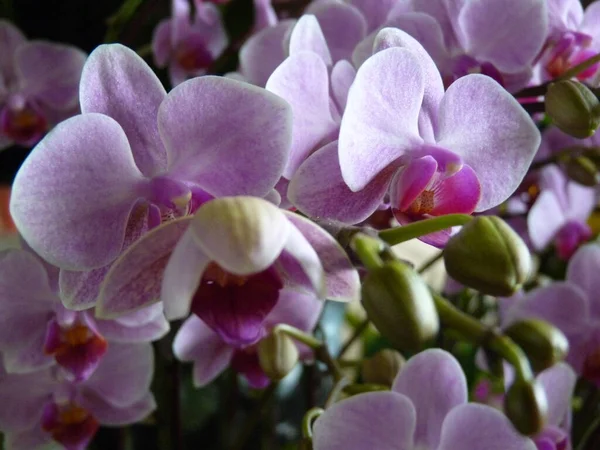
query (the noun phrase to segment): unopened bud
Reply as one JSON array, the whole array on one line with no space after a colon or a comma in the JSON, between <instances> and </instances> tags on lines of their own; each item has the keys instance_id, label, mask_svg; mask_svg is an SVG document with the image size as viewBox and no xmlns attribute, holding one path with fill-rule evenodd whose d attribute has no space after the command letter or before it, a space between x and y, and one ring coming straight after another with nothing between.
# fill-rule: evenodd
<instances>
[{"instance_id":1,"label":"unopened bud","mask_svg":"<svg viewBox=\"0 0 600 450\"><path fill-rule=\"evenodd\" d=\"M540 432L545 426L548 406L546 395L542 387L535 379L529 380L523 380L517 379L509 389L504 400L504 409L507 416L518 431L525 435L534 435Z\"/></svg>"},{"instance_id":2,"label":"unopened bud","mask_svg":"<svg viewBox=\"0 0 600 450\"><path fill-rule=\"evenodd\" d=\"M597 167L593 160L592 160L586 156L580 155L574 156L568 158L565 164L565 170L570 179L571 179L582 185L592 187L596 186L600 181L600 175Z\"/></svg>"},{"instance_id":3,"label":"unopened bud","mask_svg":"<svg viewBox=\"0 0 600 450\"><path fill-rule=\"evenodd\" d=\"M527 279L532 267L531 255L526 245L514 230L501 219L495 216L477 216L463 226L460 232L450 238L444 249L443 253L446 270L453 279L484 294L499 296L509 296L515 293Z\"/></svg>"},{"instance_id":4,"label":"unopened bud","mask_svg":"<svg viewBox=\"0 0 600 450\"><path fill-rule=\"evenodd\" d=\"M552 366L556 363L564 359L569 349L568 341L564 334L557 328L542 320L536 319L527 319L513 324L504 330L504 334L511 338L516 344L520 346L527 356L534 370L541 371L546 369Z\"/></svg>"},{"instance_id":5,"label":"unopened bud","mask_svg":"<svg viewBox=\"0 0 600 450\"><path fill-rule=\"evenodd\" d=\"M592 136L600 124L600 103L597 98L591 90L581 83L570 80L565 80L553 83L549 85L545 98L545 108L546 112L556 126L569 135L582 139Z\"/></svg>"},{"instance_id":6,"label":"unopened bud","mask_svg":"<svg viewBox=\"0 0 600 450\"><path fill-rule=\"evenodd\" d=\"M271 380L278 381L284 378L295 366L299 359L299 354L297 346L289 336L281 332L276 332L268 335L259 342L257 348L260 366L265 373Z\"/></svg>"},{"instance_id":7,"label":"unopened bud","mask_svg":"<svg viewBox=\"0 0 600 450\"><path fill-rule=\"evenodd\" d=\"M406 362L403 356L397 351L390 349L385 349L378 352L372 357L362 362L361 372L364 383L378 384L387 386L391 386L401 368Z\"/></svg>"},{"instance_id":8,"label":"unopened bud","mask_svg":"<svg viewBox=\"0 0 600 450\"><path fill-rule=\"evenodd\" d=\"M414 351L420 349L424 343L436 336L439 330L439 318L429 288L418 274L409 266L398 261L392 261L370 271L365 278L362 287L362 302L369 318L381 334L391 342L397 349Z\"/></svg>"}]
</instances>

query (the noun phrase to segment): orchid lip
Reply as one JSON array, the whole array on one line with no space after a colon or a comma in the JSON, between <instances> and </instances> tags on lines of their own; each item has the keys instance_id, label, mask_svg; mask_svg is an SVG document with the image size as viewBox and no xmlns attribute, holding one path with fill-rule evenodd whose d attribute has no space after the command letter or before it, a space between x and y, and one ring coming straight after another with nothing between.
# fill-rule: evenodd
<instances>
[{"instance_id":1,"label":"orchid lip","mask_svg":"<svg viewBox=\"0 0 600 450\"><path fill-rule=\"evenodd\" d=\"M68 402L64 404L58 404L53 402L48 404L44 407L42 418L42 429L50 434L55 441L63 445L68 450L81 450L85 449L99 428L99 424L92 414L82 407L73 402Z\"/></svg>"}]
</instances>

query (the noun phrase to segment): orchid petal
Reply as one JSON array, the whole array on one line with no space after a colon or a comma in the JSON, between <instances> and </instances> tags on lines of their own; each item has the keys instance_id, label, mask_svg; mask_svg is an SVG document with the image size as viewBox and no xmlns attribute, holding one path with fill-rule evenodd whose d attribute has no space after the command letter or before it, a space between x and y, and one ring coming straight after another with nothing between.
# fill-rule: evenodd
<instances>
[{"instance_id":1,"label":"orchid petal","mask_svg":"<svg viewBox=\"0 0 600 450\"><path fill-rule=\"evenodd\" d=\"M474 170L481 185L481 199L475 211L482 211L492 208L508 198L516 189L524 177L532 161L541 140L540 134L535 124L519 103L495 81L485 75L471 74L460 78L449 87L440 105L439 122L438 145L452 151L458 155Z\"/></svg>"},{"instance_id":2,"label":"orchid petal","mask_svg":"<svg viewBox=\"0 0 600 450\"><path fill-rule=\"evenodd\" d=\"M413 436L416 424L416 415L415 410L409 399L402 395L392 392L374 392L354 396L335 404L329 408L315 421L313 429L313 444L315 450L363 450L367 449L388 450L413 450ZM381 420L386 418L391 420Z\"/></svg>"},{"instance_id":3,"label":"orchid petal","mask_svg":"<svg viewBox=\"0 0 600 450\"><path fill-rule=\"evenodd\" d=\"M535 249L542 250L548 245L566 222L565 212L558 201L554 192L549 190L543 190L540 194L531 208L527 217L528 234Z\"/></svg>"},{"instance_id":4,"label":"orchid petal","mask_svg":"<svg viewBox=\"0 0 600 450\"><path fill-rule=\"evenodd\" d=\"M81 402L81 406L88 410L102 425L111 426L122 426L140 422L156 409L156 403L153 395L149 392L145 394L142 398L129 405L121 407L115 407L93 392L87 391L83 392Z\"/></svg>"},{"instance_id":5,"label":"orchid petal","mask_svg":"<svg viewBox=\"0 0 600 450\"><path fill-rule=\"evenodd\" d=\"M346 301L358 301L360 298L360 283L357 271L343 249L331 235L321 228L312 222L296 214L287 211L285 213L287 218L302 234L308 241L316 252L321 262L325 275L325 281L327 289L327 298L331 300Z\"/></svg>"},{"instance_id":6,"label":"orchid petal","mask_svg":"<svg viewBox=\"0 0 600 450\"><path fill-rule=\"evenodd\" d=\"M423 72L416 56L406 49L398 48L390 48L373 55L362 65L350 90L346 110L342 119L339 140L339 151L340 165L343 178L353 192L362 189L391 163L405 155L422 142L418 134L418 117L424 93L424 79ZM396 80L403 80L401 87Z\"/></svg>"},{"instance_id":7,"label":"orchid petal","mask_svg":"<svg viewBox=\"0 0 600 450\"><path fill-rule=\"evenodd\" d=\"M439 445L443 422L452 409L467 402L468 395L465 375L457 360L448 352L438 349L428 349L412 357L399 373L392 387L392 391L406 395L412 402L416 411L416 421L415 444L434 449Z\"/></svg>"},{"instance_id":8,"label":"orchid petal","mask_svg":"<svg viewBox=\"0 0 600 450\"><path fill-rule=\"evenodd\" d=\"M299 167L291 181L288 191L288 198L298 209L312 217L317 217L338 220L344 223L352 224L364 221L382 204L390 182L391 176L389 169L379 175L363 189L357 192L352 192L343 180L339 164L338 153L338 142L334 141L315 152Z\"/></svg>"},{"instance_id":9,"label":"orchid petal","mask_svg":"<svg viewBox=\"0 0 600 450\"><path fill-rule=\"evenodd\" d=\"M110 44L97 47L90 55L85 65L81 79L80 90L81 109L83 113L95 112L110 116L120 124L127 136L137 167L146 176L152 176L164 171L167 166L167 155L160 138L157 123L157 115L159 107L166 95L163 86L147 64L132 50L119 44Z\"/></svg>"},{"instance_id":10,"label":"orchid petal","mask_svg":"<svg viewBox=\"0 0 600 450\"><path fill-rule=\"evenodd\" d=\"M172 251L180 238L186 230L192 219L191 217L183 217L166 223L154 229L145 235L123 253L112 265L101 285L96 308L97 316L104 319L109 319L141 309L160 300L161 285L164 271Z\"/></svg>"},{"instance_id":11,"label":"orchid petal","mask_svg":"<svg viewBox=\"0 0 600 450\"><path fill-rule=\"evenodd\" d=\"M265 196L279 180L287 159L291 141L291 109L284 100L269 92L246 83L223 77L205 76L190 80L174 88L159 109L159 128L169 153L170 163L169 173L180 179L191 181L215 197L229 195L250 195ZM236 133L230 132L233 126Z\"/></svg>"},{"instance_id":12,"label":"orchid petal","mask_svg":"<svg viewBox=\"0 0 600 450\"><path fill-rule=\"evenodd\" d=\"M304 51L308 51L314 53L328 66L332 66L332 58L326 41L318 21L314 15L304 14L297 22L292 31L290 36L289 51L290 56Z\"/></svg>"},{"instance_id":13,"label":"orchid petal","mask_svg":"<svg viewBox=\"0 0 600 450\"><path fill-rule=\"evenodd\" d=\"M198 288L204 271L210 261L209 257L201 250L200 250L195 242L191 228L187 228L189 229L184 233L175 247L164 271L161 294L161 298L164 304L166 317L172 320L185 318L189 313L193 298Z\"/></svg>"},{"instance_id":14,"label":"orchid petal","mask_svg":"<svg viewBox=\"0 0 600 450\"><path fill-rule=\"evenodd\" d=\"M462 44L468 54L475 56L479 61L486 61L491 63L502 72L517 72L532 63L541 50L547 35L548 20L545 0L472 0L466 2L458 17L458 26L461 31Z\"/></svg>"},{"instance_id":15,"label":"orchid petal","mask_svg":"<svg viewBox=\"0 0 600 450\"><path fill-rule=\"evenodd\" d=\"M356 76L356 70L351 63L345 60L341 60L336 63L332 69L330 77L331 89L332 96L336 103L336 104L341 114L345 110L348 96L349 90Z\"/></svg>"},{"instance_id":16,"label":"orchid petal","mask_svg":"<svg viewBox=\"0 0 600 450\"><path fill-rule=\"evenodd\" d=\"M571 412L571 404L577 379L577 375L569 365L561 362L542 372L538 375L537 379L545 390L548 403L548 408L547 425L560 426L564 424Z\"/></svg>"},{"instance_id":17,"label":"orchid petal","mask_svg":"<svg viewBox=\"0 0 600 450\"><path fill-rule=\"evenodd\" d=\"M489 406L472 403L458 406L448 413L441 430L440 444L437 450L453 450L458 449L481 450L536 450L536 446L530 439L519 434L503 413Z\"/></svg>"},{"instance_id":18,"label":"orchid petal","mask_svg":"<svg viewBox=\"0 0 600 450\"><path fill-rule=\"evenodd\" d=\"M333 135L338 129L338 123L334 120L330 111L329 80L328 69L320 57L315 53L303 51L290 56L275 70L267 82L266 89L278 95L291 105L293 114L292 141L290 156L283 173L286 178L290 179L301 164L314 150L327 141L338 137Z\"/></svg>"},{"instance_id":19,"label":"orchid petal","mask_svg":"<svg viewBox=\"0 0 600 450\"><path fill-rule=\"evenodd\" d=\"M275 206L265 200L253 197L244 197L240 196L216 199L204 204L197 212L191 226L195 242L209 257L225 270L238 275L246 275L256 273L264 270L274 263L288 241L293 228L283 213Z\"/></svg>"},{"instance_id":20,"label":"orchid petal","mask_svg":"<svg viewBox=\"0 0 600 450\"><path fill-rule=\"evenodd\" d=\"M182 325L177 334L173 343L173 353L182 361L194 361L193 377L195 387L205 386L215 379L229 364L233 355L234 349L226 344L217 334L196 316L191 316Z\"/></svg>"},{"instance_id":21,"label":"orchid petal","mask_svg":"<svg viewBox=\"0 0 600 450\"><path fill-rule=\"evenodd\" d=\"M171 42L172 24L171 19L165 19L158 23L158 24L154 30L152 40L152 49L155 65L160 68L165 67L168 63L173 50Z\"/></svg>"},{"instance_id":22,"label":"orchid petal","mask_svg":"<svg viewBox=\"0 0 600 450\"><path fill-rule=\"evenodd\" d=\"M121 251L129 215L138 197L136 191L143 181L142 175L135 165L126 136L119 124L109 117L99 114L91 113L74 117L60 124L38 144L17 173L12 189L10 212L23 237L33 249L52 264L71 270L91 269L104 266L113 260ZM85 151L81 150L85 142Z\"/></svg>"},{"instance_id":23,"label":"orchid petal","mask_svg":"<svg viewBox=\"0 0 600 450\"><path fill-rule=\"evenodd\" d=\"M589 304L590 312L594 318L600 318L600 299L598 294L600 291L600 279L598 276L598 267L600 267L600 245L594 243L590 243L583 246L577 250L570 260L567 269L566 278L568 282L573 284L580 288L587 296ZM569 306L569 315L571 315L571 306Z\"/></svg>"}]
</instances>

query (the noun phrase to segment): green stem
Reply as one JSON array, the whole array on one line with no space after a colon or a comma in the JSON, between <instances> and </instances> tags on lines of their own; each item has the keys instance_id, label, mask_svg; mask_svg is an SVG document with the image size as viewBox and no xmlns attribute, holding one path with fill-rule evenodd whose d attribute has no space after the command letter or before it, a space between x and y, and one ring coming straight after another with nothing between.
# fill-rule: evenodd
<instances>
[{"instance_id":1,"label":"green stem","mask_svg":"<svg viewBox=\"0 0 600 450\"><path fill-rule=\"evenodd\" d=\"M440 252L435 255L435 256L431 258L420 267L417 271L420 275L426 271L431 268L434 264L442 258L443 254L444 253L440 251Z\"/></svg>"},{"instance_id":2,"label":"green stem","mask_svg":"<svg viewBox=\"0 0 600 450\"><path fill-rule=\"evenodd\" d=\"M306 412L303 418L302 423L302 434L304 438L311 439L312 437L312 425L315 420L325 412L322 408L315 407Z\"/></svg>"},{"instance_id":3,"label":"green stem","mask_svg":"<svg viewBox=\"0 0 600 450\"><path fill-rule=\"evenodd\" d=\"M442 216L423 220L406 225L381 231L379 233L379 237L389 245L394 245L416 238L453 227L463 225L469 222L473 217L465 214L450 214Z\"/></svg>"},{"instance_id":4,"label":"green stem","mask_svg":"<svg viewBox=\"0 0 600 450\"><path fill-rule=\"evenodd\" d=\"M140 57L145 58L151 55L152 53L152 46L151 44L147 44L137 49L136 52Z\"/></svg>"},{"instance_id":5,"label":"green stem","mask_svg":"<svg viewBox=\"0 0 600 450\"><path fill-rule=\"evenodd\" d=\"M585 450L587 444L594 434L600 427L600 415L594 419L594 420L585 432L575 450Z\"/></svg>"},{"instance_id":6,"label":"green stem","mask_svg":"<svg viewBox=\"0 0 600 450\"><path fill-rule=\"evenodd\" d=\"M562 81L571 79L600 61L600 53L599 53L566 71L559 77L553 81Z\"/></svg>"},{"instance_id":7,"label":"green stem","mask_svg":"<svg viewBox=\"0 0 600 450\"><path fill-rule=\"evenodd\" d=\"M110 43L118 41L118 39L125 26L131 19L144 0L126 0L122 5L117 12L107 19L108 28L104 38L104 43Z\"/></svg>"},{"instance_id":8,"label":"green stem","mask_svg":"<svg viewBox=\"0 0 600 450\"><path fill-rule=\"evenodd\" d=\"M356 340L358 340L364 331L368 328L370 321L369 319L366 319L358 325L355 329L352 336L346 341L344 345L341 349L338 355L338 359L341 359Z\"/></svg>"},{"instance_id":9,"label":"green stem","mask_svg":"<svg viewBox=\"0 0 600 450\"><path fill-rule=\"evenodd\" d=\"M316 359L324 363L327 367L329 373L333 376L334 380L339 381L343 376L340 366L331 355L325 343L309 334L287 324L278 324L273 328L273 333L281 332L286 334L292 338L312 348Z\"/></svg>"},{"instance_id":10,"label":"green stem","mask_svg":"<svg viewBox=\"0 0 600 450\"><path fill-rule=\"evenodd\" d=\"M383 261L380 254L384 247L382 242L376 238L367 235L363 233L356 233L351 241L351 247L364 265L369 270L375 270L383 265Z\"/></svg>"},{"instance_id":11,"label":"green stem","mask_svg":"<svg viewBox=\"0 0 600 450\"><path fill-rule=\"evenodd\" d=\"M342 377L336 381L332 390L329 395L326 401L325 405L325 409L326 409L333 405L337 400L339 396L343 391L344 389L350 382L347 377Z\"/></svg>"},{"instance_id":12,"label":"green stem","mask_svg":"<svg viewBox=\"0 0 600 450\"><path fill-rule=\"evenodd\" d=\"M459 331L461 335L473 343L483 346L499 354L514 367L518 378L524 380L531 380L533 377L533 372L526 356L522 349L509 338L501 334L495 329L491 329L485 326L478 320L460 311L439 294L431 292L442 324L452 329Z\"/></svg>"}]
</instances>

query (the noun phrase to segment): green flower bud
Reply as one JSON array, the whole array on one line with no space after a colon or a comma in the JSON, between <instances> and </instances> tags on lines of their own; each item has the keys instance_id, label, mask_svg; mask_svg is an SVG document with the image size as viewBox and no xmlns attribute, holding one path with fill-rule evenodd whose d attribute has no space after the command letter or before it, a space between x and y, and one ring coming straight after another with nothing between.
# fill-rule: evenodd
<instances>
[{"instance_id":1,"label":"green flower bud","mask_svg":"<svg viewBox=\"0 0 600 450\"><path fill-rule=\"evenodd\" d=\"M259 342L257 348L260 366L267 376L274 381L278 381L284 378L295 366L299 359L299 354L298 349L293 340L287 334L280 332L276 332L268 335Z\"/></svg>"},{"instance_id":2,"label":"green flower bud","mask_svg":"<svg viewBox=\"0 0 600 450\"><path fill-rule=\"evenodd\" d=\"M362 287L362 302L369 318L381 334L386 338L397 348L403 350L415 351L421 348L424 343L436 336L439 330L439 318L429 288L418 274L409 266L398 261L391 261L370 271L365 278Z\"/></svg>"},{"instance_id":3,"label":"green flower bud","mask_svg":"<svg viewBox=\"0 0 600 450\"><path fill-rule=\"evenodd\" d=\"M582 185L592 187L596 186L600 181L600 174L598 173L598 169L594 161L586 156L582 155L574 156L568 158L565 164L566 174L573 180Z\"/></svg>"},{"instance_id":4,"label":"green flower bud","mask_svg":"<svg viewBox=\"0 0 600 450\"><path fill-rule=\"evenodd\" d=\"M526 245L516 232L500 218L493 216L477 216L463 226L462 230L450 238L444 249L443 255L446 269L449 275L457 281L467 286L478 290L484 294L499 296L509 296L515 293L526 280L531 270L532 264L531 256Z\"/></svg>"},{"instance_id":5,"label":"green flower bud","mask_svg":"<svg viewBox=\"0 0 600 450\"><path fill-rule=\"evenodd\" d=\"M547 322L537 319L528 319L514 323L503 332L515 342L519 345L526 354L531 364L535 371L542 371L552 366L556 363L564 359L568 352L569 348L568 340L561 331Z\"/></svg>"},{"instance_id":6,"label":"green flower bud","mask_svg":"<svg viewBox=\"0 0 600 450\"><path fill-rule=\"evenodd\" d=\"M361 368L362 379L365 383L378 384L387 386L391 386L401 368L406 362L405 358L397 351L390 349L383 349L370 358L363 360Z\"/></svg>"},{"instance_id":7,"label":"green flower bud","mask_svg":"<svg viewBox=\"0 0 600 450\"><path fill-rule=\"evenodd\" d=\"M534 435L540 432L545 426L548 408L546 395L541 385L535 380L521 380L517 379L509 389L504 400L504 409L507 416L518 431L525 435Z\"/></svg>"},{"instance_id":8,"label":"green flower bud","mask_svg":"<svg viewBox=\"0 0 600 450\"><path fill-rule=\"evenodd\" d=\"M591 90L581 83L569 80L555 82L549 85L545 98L545 111L559 129L572 136L582 139L592 136L600 124L600 102Z\"/></svg>"}]
</instances>

